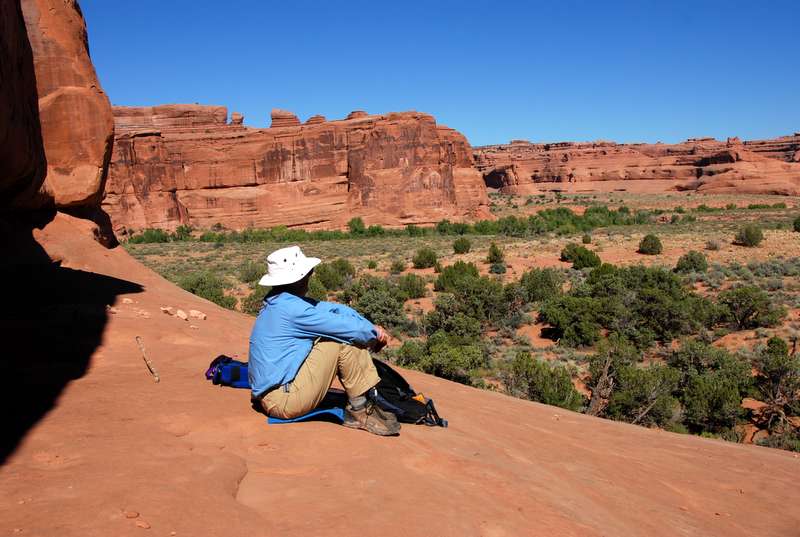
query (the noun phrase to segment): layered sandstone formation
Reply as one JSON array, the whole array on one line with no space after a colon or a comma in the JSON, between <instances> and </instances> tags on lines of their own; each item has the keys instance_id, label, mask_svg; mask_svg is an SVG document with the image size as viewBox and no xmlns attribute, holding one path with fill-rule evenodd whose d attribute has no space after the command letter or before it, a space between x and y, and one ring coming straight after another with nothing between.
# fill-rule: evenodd
<instances>
[{"instance_id":1,"label":"layered sandstone formation","mask_svg":"<svg viewBox=\"0 0 800 537\"><path fill-rule=\"evenodd\" d=\"M300 122L297 116L291 112L274 108L271 113L271 128L278 128L299 126Z\"/></svg>"},{"instance_id":2,"label":"layered sandstone formation","mask_svg":"<svg viewBox=\"0 0 800 537\"><path fill-rule=\"evenodd\" d=\"M391 225L434 222L444 218L461 218L486 215L486 194L481 176L472 166L471 149L465 138L454 130L436 124L433 116L415 112L368 115L363 112L352 112L347 120L331 121L315 115L303 126L294 114L273 109L271 129L247 128L237 118L227 124L225 107L183 105L151 107L114 107L117 134L104 204L118 232L149 227L172 228L184 223L203 228L219 223L231 228L279 226L334 227L343 226L353 216L362 216L368 224Z\"/></svg>"},{"instance_id":3,"label":"layered sandstone formation","mask_svg":"<svg viewBox=\"0 0 800 537\"><path fill-rule=\"evenodd\" d=\"M509 144L475 148L476 167L482 172L487 186L522 193L531 193L542 190L563 190L573 192L612 191L651 192L675 190L694 190L707 193L735 192L740 193L800 195L800 133L775 139L743 142L735 137L724 142L709 138L690 139L680 144L620 144L608 142L534 144L524 141L513 141Z\"/></svg>"}]
</instances>

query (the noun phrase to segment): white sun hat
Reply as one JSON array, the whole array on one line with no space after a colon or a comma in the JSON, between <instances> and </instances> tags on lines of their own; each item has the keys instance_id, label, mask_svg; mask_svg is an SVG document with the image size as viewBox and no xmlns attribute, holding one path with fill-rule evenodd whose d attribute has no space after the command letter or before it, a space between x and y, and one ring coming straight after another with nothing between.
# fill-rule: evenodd
<instances>
[{"instance_id":1,"label":"white sun hat","mask_svg":"<svg viewBox=\"0 0 800 537\"><path fill-rule=\"evenodd\" d=\"M262 286L275 286L292 284L300 280L304 277L315 267L322 261L318 258L306 257L298 246L291 246L274 251L267 256L267 264L268 272L260 280L258 284Z\"/></svg>"}]
</instances>

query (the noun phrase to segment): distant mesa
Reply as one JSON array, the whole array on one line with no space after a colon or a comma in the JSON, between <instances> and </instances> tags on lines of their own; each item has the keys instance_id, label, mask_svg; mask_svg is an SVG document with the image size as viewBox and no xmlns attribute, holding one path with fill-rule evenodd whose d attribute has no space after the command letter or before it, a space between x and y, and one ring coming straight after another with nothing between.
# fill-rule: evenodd
<instances>
[{"instance_id":1,"label":"distant mesa","mask_svg":"<svg viewBox=\"0 0 800 537\"><path fill-rule=\"evenodd\" d=\"M298 126L301 124L297 116L291 112L280 109L273 109L271 112L271 123L270 128L277 128Z\"/></svg>"},{"instance_id":2,"label":"distant mesa","mask_svg":"<svg viewBox=\"0 0 800 537\"><path fill-rule=\"evenodd\" d=\"M231 115L231 124L234 125L242 125L243 123L244 118L243 114L237 112L233 112Z\"/></svg>"},{"instance_id":3,"label":"distant mesa","mask_svg":"<svg viewBox=\"0 0 800 537\"><path fill-rule=\"evenodd\" d=\"M319 124L323 123L327 121L326 117L322 115L312 115L305 123L306 125L310 125Z\"/></svg>"},{"instance_id":4,"label":"distant mesa","mask_svg":"<svg viewBox=\"0 0 800 537\"><path fill-rule=\"evenodd\" d=\"M346 118L347 120L358 119L363 118L368 116L367 112L363 110L356 110L351 112L350 112Z\"/></svg>"},{"instance_id":5,"label":"distant mesa","mask_svg":"<svg viewBox=\"0 0 800 537\"><path fill-rule=\"evenodd\" d=\"M800 195L800 136L786 136L768 140L742 140L738 137L728 137L724 143L711 137L690 138L679 144L619 144L608 141L581 142L531 143L515 140L508 144L477 147L474 152L476 167L482 174L487 187L501 189L506 193L534 194L549 190L572 192L605 192L624 191L637 193L691 190L706 193L722 193Z\"/></svg>"}]
</instances>

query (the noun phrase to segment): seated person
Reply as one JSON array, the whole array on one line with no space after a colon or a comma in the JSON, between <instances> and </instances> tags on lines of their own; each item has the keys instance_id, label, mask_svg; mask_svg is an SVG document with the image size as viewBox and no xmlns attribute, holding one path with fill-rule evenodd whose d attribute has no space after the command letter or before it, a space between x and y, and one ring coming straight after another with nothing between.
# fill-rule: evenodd
<instances>
[{"instance_id":1,"label":"seated person","mask_svg":"<svg viewBox=\"0 0 800 537\"><path fill-rule=\"evenodd\" d=\"M310 278L320 259L306 257L297 245L277 250L267 257L268 273L259 280L259 285L272 287L265 299L252 331L249 350L249 377L253 396L270 416L287 419L297 417L312 411L324 398L334 378L338 377L350 399L345 409L344 425L384 436L399 434L400 426L395 415L382 409L375 403L376 393L375 387L380 380L367 347L381 349L389 339L384 328L375 325L346 305L315 300L306 296Z\"/></svg>"}]
</instances>

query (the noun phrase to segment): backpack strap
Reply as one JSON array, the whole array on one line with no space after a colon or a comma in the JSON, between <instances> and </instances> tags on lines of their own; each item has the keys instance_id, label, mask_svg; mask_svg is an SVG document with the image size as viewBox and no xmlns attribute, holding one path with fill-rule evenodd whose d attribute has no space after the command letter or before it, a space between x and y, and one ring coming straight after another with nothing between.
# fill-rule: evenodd
<instances>
[{"instance_id":1,"label":"backpack strap","mask_svg":"<svg viewBox=\"0 0 800 537\"><path fill-rule=\"evenodd\" d=\"M429 426L439 426L444 428L448 428L448 421L441 418L436 410L432 399L427 399L426 403L426 407L427 411L426 415L423 419L425 424Z\"/></svg>"},{"instance_id":2,"label":"backpack strap","mask_svg":"<svg viewBox=\"0 0 800 537\"><path fill-rule=\"evenodd\" d=\"M405 415L405 410L393 404L388 400L382 396L377 388L374 387L367 391L367 398L370 399L382 409L400 416Z\"/></svg>"}]
</instances>

